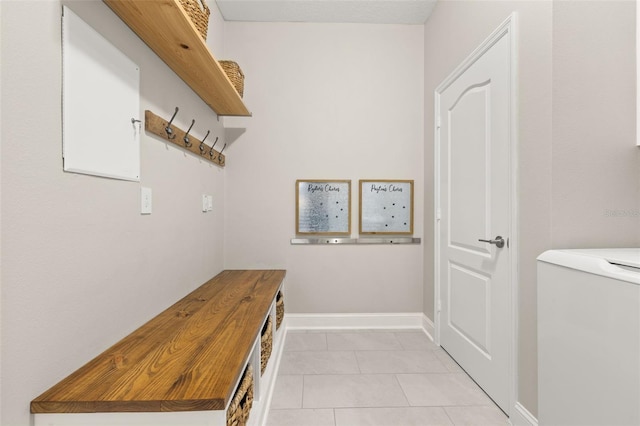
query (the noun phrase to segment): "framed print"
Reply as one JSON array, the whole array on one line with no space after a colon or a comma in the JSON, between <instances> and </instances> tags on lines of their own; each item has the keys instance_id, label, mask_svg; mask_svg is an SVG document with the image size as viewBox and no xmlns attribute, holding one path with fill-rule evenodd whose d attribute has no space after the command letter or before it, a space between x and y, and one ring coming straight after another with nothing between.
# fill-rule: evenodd
<instances>
[{"instance_id":1,"label":"framed print","mask_svg":"<svg viewBox=\"0 0 640 426\"><path fill-rule=\"evenodd\" d=\"M395 235L404 234L413 235L413 180L359 180L359 223L359 234L391 234Z\"/></svg>"},{"instance_id":2,"label":"framed print","mask_svg":"<svg viewBox=\"0 0 640 426\"><path fill-rule=\"evenodd\" d=\"M351 199L350 193L351 181L347 180L296 180L296 234L309 235L350 235L351 231L350 221Z\"/></svg>"}]
</instances>

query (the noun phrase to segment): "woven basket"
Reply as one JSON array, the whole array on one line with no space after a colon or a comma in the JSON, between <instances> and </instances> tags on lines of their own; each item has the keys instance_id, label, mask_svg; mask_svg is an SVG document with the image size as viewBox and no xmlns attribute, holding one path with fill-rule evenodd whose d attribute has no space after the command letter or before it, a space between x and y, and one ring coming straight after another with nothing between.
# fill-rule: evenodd
<instances>
[{"instance_id":1,"label":"woven basket","mask_svg":"<svg viewBox=\"0 0 640 426\"><path fill-rule=\"evenodd\" d=\"M210 17L210 8L206 5L205 0L179 0L182 6L204 40L207 38L209 15Z\"/></svg>"},{"instance_id":2,"label":"woven basket","mask_svg":"<svg viewBox=\"0 0 640 426\"><path fill-rule=\"evenodd\" d=\"M282 323L284 315L284 300L283 295L281 291L279 291L276 300L276 329L279 329Z\"/></svg>"},{"instance_id":3,"label":"woven basket","mask_svg":"<svg viewBox=\"0 0 640 426\"><path fill-rule=\"evenodd\" d=\"M261 338L261 376L265 370L272 351L273 332L272 331L272 321L271 316L269 316L262 331Z\"/></svg>"},{"instance_id":4,"label":"woven basket","mask_svg":"<svg viewBox=\"0 0 640 426\"><path fill-rule=\"evenodd\" d=\"M241 97L243 97L244 85L244 75L238 64L236 62L227 60L220 60L219 63L223 69L236 90Z\"/></svg>"},{"instance_id":5,"label":"woven basket","mask_svg":"<svg viewBox=\"0 0 640 426\"><path fill-rule=\"evenodd\" d=\"M253 375L251 365L248 365L241 380L235 395L229 406L227 413L227 426L245 426L247 422L252 405L253 399Z\"/></svg>"}]
</instances>

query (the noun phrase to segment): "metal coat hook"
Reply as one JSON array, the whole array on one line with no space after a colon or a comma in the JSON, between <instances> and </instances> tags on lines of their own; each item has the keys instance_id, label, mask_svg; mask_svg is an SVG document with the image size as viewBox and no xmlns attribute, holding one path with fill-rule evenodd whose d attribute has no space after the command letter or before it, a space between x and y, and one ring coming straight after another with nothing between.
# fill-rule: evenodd
<instances>
[{"instance_id":1,"label":"metal coat hook","mask_svg":"<svg viewBox=\"0 0 640 426\"><path fill-rule=\"evenodd\" d=\"M138 119L134 118L131 118L132 128L133 126L134 132L136 132L138 131L140 126L136 127L136 123L141 123L142 121Z\"/></svg>"},{"instance_id":2,"label":"metal coat hook","mask_svg":"<svg viewBox=\"0 0 640 426\"><path fill-rule=\"evenodd\" d=\"M210 134L210 130L208 130L206 135L205 136L202 140L200 144L199 149L202 155L203 154L205 150L204 146L206 145L204 143L206 139L209 135Z\"/></svg>"},{"instance_id":3,"label":"metal coat hook","mask_svg":"<svg viewBox=\"0 0 640 426\"><path fill-rule=\"evenodd\" d=\"M174 139L175 139L176 136L171 128L171 124L177 114L177 113L179 109L178 107L175 107L175 111L173 115L165 128L165 131L167 135L167 138L171 140Z\"/></svg>"},{"instance_id":4,"label":"metal coat hook","mask_svg":"<svg viewBox=\"0 0 640 426\"><path fill-rule=\"evenodd\" d=\"M185 147L191 147L192 145L191 141L190 143L189 133L193 126L195 122L195 119L192 119L192 122L185 135L183 139L185 144Z\"/></svg>"},{"instance_id":5,"label":"metal coat hook","mask_svg":"<svg viewBox=\"0 0 640 426\"><path fill-rule=\"evenodd\" d=\"M216 132L215 128L206 129L202 129L202 136L198 136L194 134L195 120L192 120L191 126L185 133L186 127L182 128L177 125L175 121L176 114L167 123L168 116L163 117L155 114L149 110L145 110L144 118L140 117L144 125L144 129L148 134L152 134L158 137L162 141L176 145L180 149L184 151L190 151L191 155L195 155L201 159L208 161L221 167L225 167L224 154L219 155L220 145L225 142L223 134L214 138ZM133 115L133 120L138 120L133 114L125 117L127 125ZM138 133L137 126L135 122L132 126L137 134ZM226 144L222 149L226 151ZM176 113L178 109L176 106Z\"/></svg>"},{"instance_id":6,"label":"metal coat hook","mask_svg":"<svg viewBox=\"0 0 640 426\"><path fill-rule=\"evenodd\" d=\"M225 143L218 157L218 161L222 161L222 154L225 149L227 145L226 143Z\"/></svg>"},{"instance_id":7,"label":"metal coat hook","mask_svg":"<svg viewBox=\"0 0 640 426\"><path fill-rule=\"evenodd\" d=\"M213 158L214 156L214 148L219 138L217 136L216 138L213 145L212 146L209 153L210 158Z\"/></svg>"}]
</instances>

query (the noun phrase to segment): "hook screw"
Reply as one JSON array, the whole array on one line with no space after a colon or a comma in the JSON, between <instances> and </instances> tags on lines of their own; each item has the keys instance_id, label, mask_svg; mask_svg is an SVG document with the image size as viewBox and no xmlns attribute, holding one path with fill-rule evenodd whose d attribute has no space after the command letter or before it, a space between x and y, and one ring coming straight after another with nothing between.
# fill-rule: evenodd
<instances>
[{"instance_id":1,"label":"hook screw","mask_svg":"<svg viewBox=\"0 0 640 426\"><path fill-rule=\"evenodd\" d=\"M202 155L203 154L204 154L205 149L205 145L204 143L206 139L209 135L210 134L210 130L208 130L206 135L205 136L202 140L200 144L199 149Z\"/></svg>"},{"instance_id":2,"label":"hook screw","mask_svg":"<svg viewBox=\"0 0 640 426\"><path fill-rule=\"evenodd\" d=\"M167 138L171 140L176 138L176 136L171 128L171 124L176 116L179 109L178 107L175 107L175 111L170 120L165 128L165 132L167 133Z\"/></svg>"},{"instance_id":3,"label":"hook screw","mask_svg":"<svg viewBox=\"0 0 640 426\"><path fill-rule=\"evenodd\" d=\"M212 146L209 153L210 158L213 159L214 155L214 148L217 143L218 139L218 137L216 137L216 138L213 145Z\"/></svg>"},{"instance_id":4,"label":"hook screw","mask_svg":"<svg viewBox=\"0 0 640 426\"><path fill-rule=\"evenodd\" d=\"M192 119L192 122L185 135L183 139L185 144L185 147L191 147L192 145L191 141L190 143L189 133L193 126L196 120Z\"/></svg>"}]
</instances>

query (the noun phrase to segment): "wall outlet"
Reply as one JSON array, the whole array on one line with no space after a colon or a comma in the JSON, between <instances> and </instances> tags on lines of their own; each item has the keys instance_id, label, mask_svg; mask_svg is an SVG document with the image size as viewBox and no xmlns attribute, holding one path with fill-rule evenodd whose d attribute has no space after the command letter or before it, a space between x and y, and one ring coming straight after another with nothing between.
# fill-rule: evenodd
<instances>
[{"instance_id":1,"label":"wall outlet","mask_svg":"<svg viewBox=\"0 0 640 426\"><path fill-rule=\"evenodd\" d=\"M151 214L152 212L152 192L151 188L141 187L141 214Z\"/></svg>"}]
</instances>

